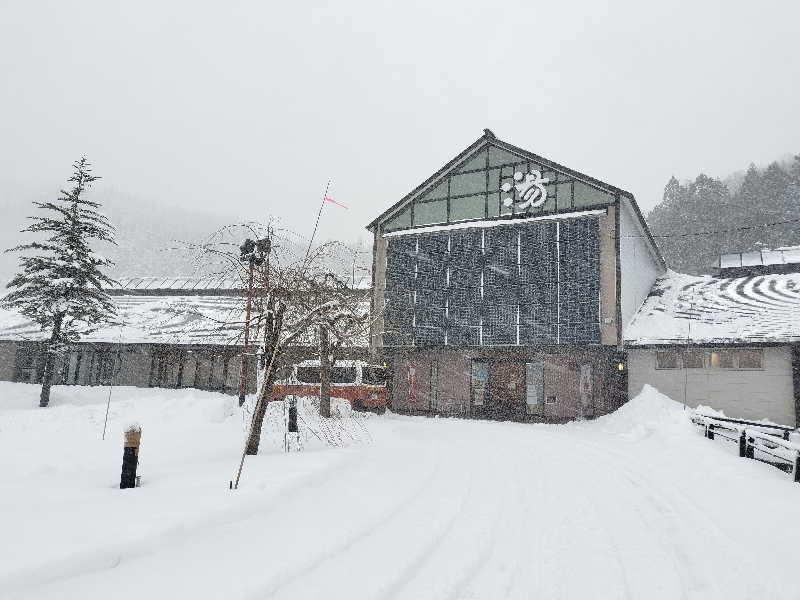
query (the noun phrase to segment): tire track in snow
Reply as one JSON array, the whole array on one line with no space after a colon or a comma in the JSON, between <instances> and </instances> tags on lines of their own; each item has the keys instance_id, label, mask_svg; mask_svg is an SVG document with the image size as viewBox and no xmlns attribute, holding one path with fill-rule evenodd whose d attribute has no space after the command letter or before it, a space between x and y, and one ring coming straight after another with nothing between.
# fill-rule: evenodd
<instances>
[{"instance_id":1,"label":"tire track in snow","mask_svg":"<svg viewBox=\"0 0 800 600\"><path fill-rule=\"evenodd\" d=\"M426 597L441 598L454 596L463 583L474 577L477 571L481 569L496 547L501 528L499 525L506 505L505 497L501 494L501 502L496 504L494 495L500 488L494 479L501 480L497 473L496 465L500 462L495 452L492 457L478 454L479 465L471 471L470 488L465 498L457 521L463 525L415 561L418 566L405 577L396 578L400 583L389 596L415 597ZM475 479L481 481L478 495L472 491ZM484 518L486 507L492 508L488 520ZM487 485L487 472L493 476L492 485ZM469 464L475 465L475 456L469 456Z\"/></svg>"},{"instance_id":2,"label":"tire track in snow","mask_svg":"<svg viewBox=\"0 0 800 600\"><path fill-rule=\"evenodd\" d=\"M248 593L247 597L252 599L277 596L292 583L320 568L332 559L341 560L340 554L351 550L360 542L381 528L402 516L420 501L421 492L430 487L431 482L435 480L442 469L441 447L438 443L431 446L435 448L433 464L422 479L402 496L398 497L391 505L382 509L378 515L361 524L355 533L348 534L345 538L327 546L323 551L319 552L295 565L290 569L272 577L271 581L259 585Z\"/></svg>"},{"instance_id":3,"label":"tire track in snow","mask_svg":"<svg viewBox=\"0 0 800 600\"><path fill-rule=\"evenodd\" d=\"M650 463L640 463L630 454L611 449L595 442L576 440L575 444L595 451L595 462L603 462L609 471L624 479L629 490L634 490L655 509L658 517L641 510L643 504L636 505L640 518L650 532L658 532L657 542L670 558L674 568L674 574L681 580L682 597L687 597L685 590L692 592L694 597L728 598L733 594L747 593L746 597L756 594L766 597L779 597L782 591L766 577L759 577L760 569L739 539L722 529L709 514L701 509L685 494L669 486L653 484ZM731 589L722 589L720 585L731 581L730 565L748 566L755 576L752 580L760 580L759 589L747 592L735 586ZM703 540L703 546L708 550L698 552L698 540ZM679 544L674 540L676 531L684 542ZM721 557L720 552L728 556Z\"/></svg>"}]
</instances>

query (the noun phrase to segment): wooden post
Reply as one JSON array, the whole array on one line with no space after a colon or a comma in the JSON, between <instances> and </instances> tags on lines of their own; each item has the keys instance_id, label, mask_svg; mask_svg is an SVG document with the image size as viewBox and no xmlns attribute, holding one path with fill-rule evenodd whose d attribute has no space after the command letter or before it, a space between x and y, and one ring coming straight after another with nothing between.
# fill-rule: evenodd
<instances>
[{"instance_id":1,"label":"wooden post","mask_svg":"<svg viewBox=\"0 0 800 600\"><path fill-rule=\"evenodd\" d=\"M138 464L138 456L142 430L138 425L131 425L125 432L125 438L122 469L121 474L120 489L132 488L136 487L136 472Z\"/></svg>"},{"instance_id":2,"label":"wooden post","mask_svg":"<svg viewBox=\"0 0 800 600\"><path fill-rule=\"evenodd\" d=\"M711 440L714 440L714 426L713 424L709 424L707 428L707 438Z\"/></svg>"},{"instance_id":3,"label":"wooden post","mask_svg":"<svg viewBox=\"0 0 800 600\"><path fill-rule=\"evenodd\" d=\"M319 332L320 370L320 415L327 418L331 417L331 401L330 397L331 373L330 344L328 328L324 325L319 325Z\"/></svg>"},{"instance_id":4,"label":"wooden post","mask_svg":"<svg viewBox=\"0 0 800 600\"><path fill-rule=\"evenodd\" d=\"M746 445L746 450L745 455L747 458L754 459L754 437L748 437Z\"/></svg>"}]
</instances>

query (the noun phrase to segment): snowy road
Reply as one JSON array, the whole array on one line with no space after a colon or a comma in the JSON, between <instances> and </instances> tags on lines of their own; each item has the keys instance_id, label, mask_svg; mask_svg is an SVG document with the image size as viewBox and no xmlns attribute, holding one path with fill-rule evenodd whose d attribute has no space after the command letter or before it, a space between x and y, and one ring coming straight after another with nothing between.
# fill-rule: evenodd
<instances>
[{"instance_id":1,"label":"snowy road","mask_svg":"<svg viewBox=\"0 0 800 600\"><path fill-rule=\"evenodd\" d=\"M242 421L218 398L219 410L197 408L212 395L183 396L162 404L128 401L117 404L117 421L139 414L144 427L141 464L147 485L124 493L116 489L121 444L92 440L53 457L60 441L90 434L102 420L102 404L54 407L51 412L0 409L0 457L5 482L0 490L0 526L7 534L0 550L0 596L15 598L601 598L800 598L796 563L800 542L800 486L775 469L738 458L730 448L703 439L688 425L680 407L654 396L630 402L622 411L595 422L553 426L399 417L370 418L371 445L291 454L268 453L249 461L240 491L227 491L239 446ZM196 415L186 423L177 416L188 407Z\"/></svg>"}]
</instances>

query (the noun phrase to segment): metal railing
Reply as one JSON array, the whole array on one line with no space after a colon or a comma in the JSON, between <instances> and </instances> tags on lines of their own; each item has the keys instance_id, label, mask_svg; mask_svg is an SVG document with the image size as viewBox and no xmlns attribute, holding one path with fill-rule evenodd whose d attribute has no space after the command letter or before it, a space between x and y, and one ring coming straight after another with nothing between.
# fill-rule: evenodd
<instances>
[{"instance_id":1,"label":"metal railing","mask_svg":"<svg viewBox=\"0 0 800 600\"><path fill-rule=\"evenodd\" d=\"M800 483L800 444L790 441L789 436L794 429L783 426L695 413L691 418L692 422L704 429L704 436L712 441L717 437L739 444L739 457L758 460L776 467L785 472L793 474L793 481Z\"/></svg>"}]
</instances>

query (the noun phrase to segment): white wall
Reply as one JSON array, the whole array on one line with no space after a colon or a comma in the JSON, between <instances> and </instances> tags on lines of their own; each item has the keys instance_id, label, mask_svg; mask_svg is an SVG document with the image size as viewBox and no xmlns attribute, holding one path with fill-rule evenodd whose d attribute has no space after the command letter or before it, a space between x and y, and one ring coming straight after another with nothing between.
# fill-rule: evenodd
<instances>
[{"instance_id":1,"label":"white wall","mask_svg":"<svg viewBox=\"0 0 800 600\"><path fill-rule=\"evenodd\" d=\"M759 370L729 370L708 368L700 369L656 369L655 349L628 349L628 377L629 397L632 398L640 392L644 384L649 384L676 401L683 403L692 408L702 404L724 412L728 417L755 420L766 418L783 425L795 426L796 421L790 346L763 348L763 368Z\"/></svg>"},{"instance_id":2,"label":"white wall","mask_svg":"<svg viewBox=\"0 0 800 600\"><path fill-rule=\"evenodd\" d=\"M621 318L621 325L623 332L647 296L656 278L665 272L651 246L643 228L628 198L621 197L620 228Z\"/></svg>"}]
</instances>

